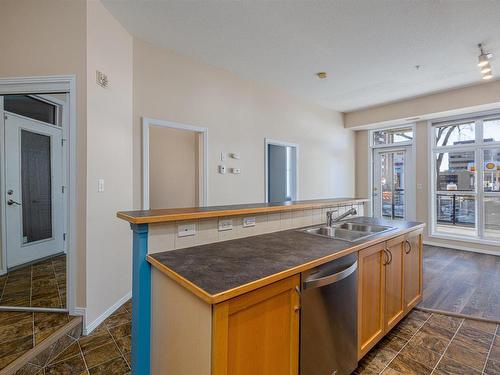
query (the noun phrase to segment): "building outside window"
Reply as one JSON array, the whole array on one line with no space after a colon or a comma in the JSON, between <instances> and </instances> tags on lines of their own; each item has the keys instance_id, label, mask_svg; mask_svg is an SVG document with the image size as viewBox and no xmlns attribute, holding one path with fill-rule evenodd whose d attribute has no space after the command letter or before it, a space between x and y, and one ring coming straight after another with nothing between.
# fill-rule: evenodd
<instances>
[{"instance_id":1,"label":"building outside window","mask_svg":"<svg viewBox=\"0 0 500 375\"><path fill-rule=\"evenodd\" d=\"M471 238L489 241L500 241L500 115L492 115L450 122L434 123L431 127L433 184L432 185L432 234L439 235L445 235L458 238Z\"/></svg>"}]
</instances>

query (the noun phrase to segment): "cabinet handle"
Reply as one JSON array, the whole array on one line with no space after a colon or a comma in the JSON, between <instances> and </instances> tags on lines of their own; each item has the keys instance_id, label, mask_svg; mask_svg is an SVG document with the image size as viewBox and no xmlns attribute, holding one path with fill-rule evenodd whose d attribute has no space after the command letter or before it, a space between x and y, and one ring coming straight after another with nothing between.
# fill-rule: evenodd
<instances>
[{"instance_id":1,"label":"cabinet handle","mask_svg":"<svg viewBox=\"0 0 500 375\"><path fill-rule=\"evenodd\" d=\"M388 251L385 249L383 249L384 253L384 261L382 263L384 266L388 264L389 264L389 260Z\"/></svg>"},{"instance_id":2,"label":"cabinet handle","mask_svg":"<svg viewBox=\"0 0 500 375\"><path fill-rule=\"evenodd\" d=\"M405 241L407 245L407 250L405 250L405 253L408 254L412 251L412 246L410 241L408 240Z\"/></svg>"},{"instance_id":3,"label":"cabinet handle","mask_svg":"<svg viewBox=\"0 0 500 375\"><path fill-rule=\"evenodd\" d=\"M390 250L386 249L384 249L384 253L385 251L388 257L388 259L384 265L388 265L391 264L393 257L393 256Z\"/></svg>"},{"instance_id":4,"label":"cabinet handle","mask_svg":"<svg viewBox=\"0 0 500 375\"><path fill-rule=\"evenodd\" d=\"M294 291L298 294L300 302L301 304L302 294L301 290L299 286L295 286ZM301 305L297 305L295 306L294 307L294 312L296 313L300 311L301 309Z\"/></svg>"},{"instance_id":5,"label":"cabinet handle","mask_svg":"<svg viewBox=\"0 0 500 375\"><path fill-rule=\"evenodd\" d=\"M295 290L299 296L301 299L302 297L302 293L299 286L295 286Z\"/></svg>"}]
</instances>

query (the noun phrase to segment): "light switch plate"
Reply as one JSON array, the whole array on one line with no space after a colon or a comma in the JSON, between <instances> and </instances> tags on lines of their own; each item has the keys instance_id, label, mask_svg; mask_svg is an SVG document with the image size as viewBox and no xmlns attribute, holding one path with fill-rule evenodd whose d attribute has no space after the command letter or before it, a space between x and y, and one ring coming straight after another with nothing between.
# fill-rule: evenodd
<instances>
[{"instance_id":1,"label":"light switch plate","mask_svg":"<svg viewBox=\"0 0 500 375\"><path fill-rule=\"evenodd\" d=\"M232 230L233 226L233 220L231 219L219 219L218 224L218 229L219 231L223 231Z\"/></svg>"},{"instance_id":2,"label":"light switch plate","mask_svg":"<svg viewBox=\"0 0 500 375\"><path fill-rule=\"evenodd\" d=\"M219 165L218 168L218 172L221 174L226 174L226 166L224 165Z\"/></svg>"},{"instance_id":3,"label":"light switch plate","mask_svg":"<svg viewBox=\"0 0 500 375\"><path fill-rule=\"evenodd\" d=\"M178 237L181 237L192 236L196 234L196 224L194 223L190 223L186 224L178 224Z\"/></svg>"},{"instance_id":4,"label":"light switch plate","mask_svg":"<svg viewBox=\"0 0 500 375\"><path fill-rule=\"evenodd\" d=\"M98 192L104 192L104 179L98 179Z\"/></svg>"},{"instance_id":5,"label":"light switch plate","mask_svg":"<svg viewBox=\"0 0 500 375\"><path fill-rule=\"evenodd\" d=\"M243 227L252 227L256 225L256 217L254 216L252 217L244 217L243 220Z\"/></svg>"}]
</instances>

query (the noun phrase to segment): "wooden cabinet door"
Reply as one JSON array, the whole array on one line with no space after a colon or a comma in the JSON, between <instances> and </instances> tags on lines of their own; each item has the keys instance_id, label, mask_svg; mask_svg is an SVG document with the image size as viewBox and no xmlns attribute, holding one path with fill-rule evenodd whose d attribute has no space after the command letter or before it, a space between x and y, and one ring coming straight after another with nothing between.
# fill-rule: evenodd
<instances>
[{"instance_id":1,"label":"wooden cabinet door","mask_svg":"<svg viewBox=\"0 0 500 375\"><path fill-rule=\"evenodd\" d=\"M407 234L405 243L404 278L405 310L408 311L412 309L422 298L422 287L423 283L422 268L422 230Z\"/></svg>"},{"instance_id":2,"label":"wooden cabinet door","mask_svg":"<svg viewBox=\"0 0 500 375\"><path fill-rule=\"evenodd\" d=\"M403 284L404 276L404 253L405 237L401 236L392 239L386 242L386 250L389 258L385 268L386 273L385 294L385 327L387 331L394 327L404 315L405 311L404 294L404 288Z\"/></svg>"},{"instance_id":3,"label":"wooden cabinet door","mask_svg":"<svg viewBox=\"0 0 500 375\"><path fill-rule=\"evenodd\" d=\"M212 368L212 375L298 375L299 345L299 316L300 302L299 295L296 289L300 286L300 276L296 275L286 279L214 306L213 317Z\"/></svg>"},{"instance_id":4,"label":"wooden cabinet door","mask_svg":"<svg viewBox=\"0 0 500 375\"><path fill-rule=\"evenodd\" d=\"M385 262L386 257L384 252L385 244L381 243L359 251L358 264L358 359L360 359L384 336L385 276Z\"/></svg>"}]
</instances>

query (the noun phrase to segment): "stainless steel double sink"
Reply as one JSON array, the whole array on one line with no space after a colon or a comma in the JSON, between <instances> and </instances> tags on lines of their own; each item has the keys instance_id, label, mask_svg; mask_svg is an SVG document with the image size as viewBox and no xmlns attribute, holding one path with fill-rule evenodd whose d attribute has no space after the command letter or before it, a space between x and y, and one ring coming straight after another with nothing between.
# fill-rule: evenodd
<instances>
[{"instance_id":1,"label":"stainless steel double sink","mask_svg":"<svg viewBox=\"0 0 500 375\"><path fill-rule=\"evenodd\" d=\"M378 234L395 229L395 227L371 224L366 224L354 222L339 222L329 226L324 225L316 227L301 229L300 231L313 235L324 237L351 242L355 242L369 237Z\"/></svg>"}]
</instances>

